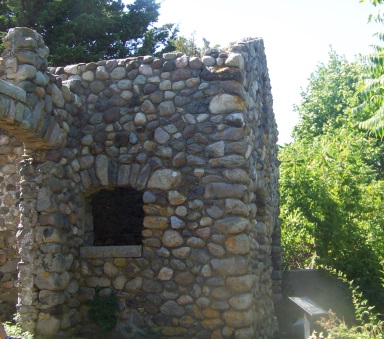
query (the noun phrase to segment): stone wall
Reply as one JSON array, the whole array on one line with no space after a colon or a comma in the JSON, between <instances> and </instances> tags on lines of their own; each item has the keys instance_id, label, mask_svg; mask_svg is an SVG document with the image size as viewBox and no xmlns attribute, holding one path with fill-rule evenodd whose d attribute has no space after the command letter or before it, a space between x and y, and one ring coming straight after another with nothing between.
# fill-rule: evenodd
<instances>
[{"instance_id":1,"label":"stone wall","mask_svg":"<svg viewBox=\"0 0 384 339\"><path fill-rule=\"evenodd\" d=\"M0 130L0 321L11 320L12 315L16 313L17 295L17 264L19 260L16 239L16 235L20 218L19 207L19 192L20 178L18 172L18 164L23 153L23 146L20 141Z\"/></svg>"},{"instance_id":2,"label":"stone wall","mask_svg":"<svg viewBox=\"0 0 384 339\"><path fill-rule=\"evenodd\" d=\"M216 337L272 337L274 328L273 294L279 298L281 273L278 210L277 134L263 43L261 39L249 39L233 45L225 52L214 52L201 58L169 53L160 58L149 56L66 66L48 69L49 83L42 87L46 94L37 96L36 87L23 85L30 98L28 103L37 113L40 100L45 106L51 97L52 106L39 115L58 124L56 136L63 147L36 146L45 135L35 133L36 144L25 151L21 165L21 222L17 240L20 249L19 278L20 283L18 313L23 326L46 335L82 331L89 335L96 329L88 320L88 302L95 294L95 289L101 286L103 295L115 291L119 300L119 322L116 330L119 337L129 337L134 330L150 336L174 337L186 335L199 338ZM144 204L143 245L125 246L93 246L92 196L102 189L112 190L119 186L142 191ZM14 29L6 38L19 46L18 40L35 36L30 31ZM3 67L6 79L15 79L22 60L16 55L17 67ZM6 56L15 61L8 49Z\"/></svg>"}]
</instances>

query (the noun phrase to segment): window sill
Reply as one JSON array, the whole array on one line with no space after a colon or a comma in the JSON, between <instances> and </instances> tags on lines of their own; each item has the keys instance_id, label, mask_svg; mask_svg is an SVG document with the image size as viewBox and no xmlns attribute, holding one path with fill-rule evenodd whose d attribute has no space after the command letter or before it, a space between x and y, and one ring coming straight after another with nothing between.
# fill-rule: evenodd
<instances>
[{"instance_id":1,"label":"window sill","mask_svg":"<svg viewBox=\"0 0 384 339\"><path fill-rule=\"evenodd\" d=\"M80 257L85 258L91 258L95 259L100 258L137 258L142 257L142 245L129 245L127 246L98 246L80 247Z\"/></svg>"}]
</instances>

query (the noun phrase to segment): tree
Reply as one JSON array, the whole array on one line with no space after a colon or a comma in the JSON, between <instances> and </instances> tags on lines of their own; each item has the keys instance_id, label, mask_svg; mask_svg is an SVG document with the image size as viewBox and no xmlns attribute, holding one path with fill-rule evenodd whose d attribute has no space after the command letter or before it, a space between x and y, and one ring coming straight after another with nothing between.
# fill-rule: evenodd
<instances>
[{"instance_id":1,"label":"tree","mask_svg":"<svg viewBox=\"0 0 384 339\"><path fill-rule=\"evenodd\" d=\"M327 65L323 64L318 65L316 71L312 73L309 79L309 84L306 90L301 93L302 99L301 104L294 107L300 118L299 124L293 128L293 137L296 139L311 139L326 132L327 129L340 127L348 118L346 115L352 113L346 110L347 107L353 106L356 101L355 94L359 87L359 79L361 75L362 66L358 63L350 63L343 57L338 55L332 48L329 53L329 60Z\"/></svg>"},{"instance_id":2,"label":"tree","mask_svg":"<svg viewBox=\"0 0 384 339\"><path fill-rule=\"evenodd\" d=\"M171 50L173 46L171 41L176 38L178 30L177 26L170 24L159 27L152 26L158 21L160 4L153 0L135 0L132 4L124 5L121 0L6 0L1 2L0 29L3 33L11 27L20 26L30 27L41 33L51 52L50 63L54 65L64 65L74 63L96 61L101 59L122 58L139 54L154 54Z\"/></svg>"},{"instance_id":3,"label":"tree","mask_svg":"<svg viewBox=\"0 0 384 339\"><path fill-rule=\"evenodd\" d=\"M372 112L370 118L360 123L360 128L371 131L375 135L381 138L384 136L384 47L377 45L373 45L374 53L366 58L367 64L365 68L365 73L362 77L365 81L365 85L360 90L360 95L362 99L362 103L353 109L357 112L360 112L364 110L368 110ZM384 15L380 12L376 15L370 15L369 21L373 20L378 23L384 23ZM383 0L370 0L374 6L382 5L384 2ZM384 33L375 33L381 43L384 41ZM365 2L365 0L361 0L360 2Z\"/></svg>"},{"instance_id":4,"label":"tree","mask_svg":"<svg viewBox=\"0 0 384 339\"><path fill-rule=\"evenodd\" d=\"M300 123L295 129L294 135L295 141L280 150L281 168L280 183L281 203L282 239L285 250L285 268L303 268L324 265L344 272L349 279L354 279L372 304L382 305L384 300L384 292L381 281L383 277L382 264L384 257L384 196L383 192L384 186L380 168L380 163L382 156L382 145L374 138L368 136L358 129L358 124L369 112L362 110L359 114L351 109L359 103L355 91L360 85L359 77L362 71L361 65L356 62L351 63L331 51L328 63L320 65L312 75L307 89L302 94L302 103L296 107L300 117Z\"/></svg>"}]
</instances>

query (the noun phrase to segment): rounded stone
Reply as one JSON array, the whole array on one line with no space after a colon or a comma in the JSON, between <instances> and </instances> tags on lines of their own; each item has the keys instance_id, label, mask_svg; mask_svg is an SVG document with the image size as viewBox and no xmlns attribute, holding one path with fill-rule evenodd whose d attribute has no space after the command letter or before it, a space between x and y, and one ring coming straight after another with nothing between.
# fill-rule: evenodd
<instances>
[{"instance_id":1,"label":"rounded stone","mask_svg":"<svg viewBox=\"0 0 384 339\"><path fill-rule=\"evenodd\" d=\"M184 272L180 272L175 275L174 280L174 281L180 285L185 286L190 284L194 282L196 278L195 275L188 271Z\"/></svg>"},{"instance_id":2,"label":"rounded stone","mask_svg":"<svg viewBox=\"0 0 384 339\"><path fill-rule=\"evenodd\" d=\"M171 227L176 230L183 229L185 228L186 224L187 223L183 220L175 216L172 216L171 219Z\"/></svg>"},{"instance_id":3,"label":"rounded stone","mask_svg":"<svg viewBox=\"0 0 384 339\"><path fill-rule=\"evenodd\" d=\"M164 281L166 280L170 280L172 278L173 274L173 269L167 267L163 267L160 271L157 277L159 279Z\"/></svg>"},{"instance_id":4,"label":"rounded stone","mask_svg":"<svg viewBox=\"0 0 384 339\"><path fill-rule=\"evenodd\" d=\"M98 66L96 70L96 79L101 81L109 79L109 74L106 69L105 66Z\"/></svg>"},{"instance_id":5,"label":"rounded stone","mask_svg":"<svg viewBox=\"0 0 384 339\"><path fill-rule=\"evenodd\" d=\"M256 276L254 275L243 275L245 276L234 277L230 277L226 279L226 283L228 287L232 290L236 292L242 293L251 291L253 288L256 280Z\"/></svg>"},{"instance_id":6,"label":"rounded stone","mask_svg":"<svg viewBox=\"0 0 384 339\"><path fill-rule=\"evenodd\" d=\"M127 281L127 278L125 276L119 275L121 276L118 276L114 279L113 284L112 282L114 288L118 290L122 290L124 287Z\"/></svg>"},{"instance_id":7,"label":"rounded stone","mask_svg":"<svg viewBox=\"0 0 384 339\"><path fill-rule=\"evenodd\" d=\"M223 313L223 318L227 325L234 328L241 328L246 327L252 324L253 320L253 314L251 311L241 312L243 311L228 310Z\"/></svg>"},{"instance_id":8,"label":"rounded stone","mask_svg":"<svg viewBox=\"0 0 384 339\"><path fill-rule=\"evenodd\" d=\"M212 114L223 114L236 111L245 111L246 109L245 105L243 101L240 97L233 95L227 94L223 93L225 94L219 94L214 97L211 101L209 107L209 109Z\"/></svg>"},{"instance_id":9,"label":"rounded stone","mask_svg":"<svg viewBox=\"0 0 384 339\"><path fill-rule=\"evenodd\" d=\"M160 189L165 191L169 191L170 189L175 188L181 184L182 180L182 176L180 172L169 169L159 169L151 176L148 182L148 188L153 189Z\"/></svg>"},{"instance_id":10,"label":"rounded stone","mask_svg":"<svg viewBox=\"0 0 384 339\"><path fill-rule=\"evenodd\" d=\"M94 81L95 77L94 72L92 71L87 71L82 74L82 79L86 81L90 82Z\"/></svg>"},{"instance_id":11,"label":"rounded stone","mask_svg":"<svg viewBox=\"0 0 384 339\"><path fill-rule=\"evenodd\" d=\"M231 297L229 301L229 304L236 310L245 310L251 307L251 306L253 302L253 294L251 293L246 293L248 294L243 294Z\"/></svg>"},{"instance_id":12,"label":"rounded stone","mask_svg":"<svg viewBox=\"0 0 384 339\"><path fill-rule=\"evenodd\" d=\"M195 57L191 57L189 60L189 66L193 69L199 69L203 66L203 62L199 59L201 58Z\"/></svg>"},{"instance_id":13,"label":"rounded stone","mask_svg":"<svg viewBox=\"0 0 384 339\"><path fill-rule=\"evenodd\" d=\"M117 85L120 90L128 90L132 88L132 84L131 80L127 79L123 79L118 81Z\"/></svg>"},{"instance_id":14,"label":"rounded stone","mask_svg":"<svg viewBox=\"0 0 384 339\"><path fill-rule=\"evenodd\" d=\"M60 328L60 320L50 315L51 314L40 313L39 316L36 327L36 331L41 335L50 337L56 335L58 332Z\"/></svg>"},{"instance_id":15,"label":"rounded stone","mask_svg":"<svg viewBox=\"0 0 384 339\"><path fill-rule=\"evenodd\" d=\"M160 281L154 280L145 280L142 285L142 289L144 292L153 293L161 293L163 290L163 285Z\"/></svg>"},{"instance_id":16,"label":"rounded stone","mask_svg":"<svg viewBox=\"0 0 384 339\"><path fill-rule=\"evenodd\" d=\"M169 116L176 112L176 109L174 103L171 101L165 101L161 103L160 103L158 108L160 115L160 116L164 117Z\"/></svg>"},{"instance_id":17,"label":"rounded stone","mask_svg":"<svg viewBox=\"0 0 384 339\"><path fill-rule=\"evenodd\" d=\"M234 234L239 233L243 231L248 227L249 223L248 219L240 217L230 216L232 217L226 217L215 222L214 227L216 231L226 234Z\"/></svg>"},{"instance_id":18,"label":"rounded stone","mask_svg":"<svg viewBox=\"0 0 384 339\"><path fill-rule=\"evenodd\" d=\"M117 67L111 72L110 77L115 80L119 80L125 77L126 75L126 69L123 67Z\"/></svg>"},{"instance_id":19,"label":"rounded stone","mask_svg":"<svg viewBox=\"0 0 384 339\"><path fill-rule=\"evenodd\" d=\"M242 69L244 68L244 60L243 56L239 53L230 53L228 56L228 57L225 62L225 64L226 66L235 67Z\"/></svg>"},{"instance_id":20,"label":"rounded stone","mask_svg":"<svg viewBox=\"0 0 384 339\"><path fill-rule=\"evenodd\" d=\"M128 291L131 292L136 292L140 290L142 286L143 282L143 278L139 277L137 277L131 280L126 283L124 288Z\"/></svg>"},{"instance_id":21,"label":"rounded stone","mask_svg":"<svg viewBox=\"0 0 384 339\"><path fill-rule=\"evenodd\" d=\"M245 254L249 252L250 251L251 243L248 235L244 234L241 234L236 236L228 238L225 242L225 245L228 252L234 254Z\"/></svg>"},{"instance_id":22,"label":"rounded stone","mask_svg":"<svg viewBox=\"0 0 384 339\"><path fill-rule=\"evenodd\" d=\"M187 245L193 248L196 248L205 246L205 244L204 240L201 239L196 237L189 237L187 241Z\"/></svg>"},{"instance_id":23,"label":"rounded stone","mask_svg":"<svg viewBox=\"0 0 384 339\"><path fill-rule=\"evenodd\" d=\"M166 302L160 307L161 314L162 312L164 315L175 316L181 316L185 314L185 312L184 308L180 306L174 301L171 300Z\"/></svg>"},{"instance_id":24,"label":"rounded stone","mask_svg":"<svg viewBox=\"0 0 384 339\"><path fill-rule=\"evenodd\" d=\"M191 248L189 247L183 247L176 249L172 250L172 255L179 259L187 259L189 256L191 252Z\"/></svg>"},{"instance_id":25,"label":"rounded stone","mask_svg":"<svg viewBox=\"0 0 384 339\"><path fill-rule=\"evenodd\" d=\"M117 267L111 263L107 262L108 263L105 263L103 268L104 272L109 278L113 278L116 277L119 271Z\"/></svg>"},{"instance_id":26,"label":"rounded stone","mask_svg":"<svg viewBox=\"0 0 384 339\"><path fill-rule=\"evenodd\" d=\"M136 114L134 119L134 123L138 126L142 126L143 125L147 122L146 115L140 112Z\"/></svg>"},{"instance_id":27,"label":"rounded stone","mask_svg":"<svg viewBox=\"0 0 384 339\"><path fill-rule=\"evenodd\" d=\"M189 57L185 55L184 55L180 57L175 60L175 64L177 68L183 68L187 66L189 61Z\"/></svg>"},{"instance_id":28,"label":"rounded stone","mask_svg":"<svg viewBox=\"0 0 384 339\"><path fill-rule=\"evenodd\" d=\"M231 182L236 183L240 183L247 184L249 179L249 176L246 171L242 169L237 168L235 169L228 170L230 169L228 169L223 172L224 177Z\"/></svg>"},{"instance_id":29,"label":"rounded stone","mask_svg":"<svg viewBox=\"0 0 384 339\"><path fill-rule=\"evenodd\" d=\"M180 205L184 203L186 200L188 198L177 191L170 191L168 194L168 199L171 205Z\"/></svg>"},{"instance_id":30,"label":"rounded stone","mask_svg":"<svg viewBox=\"0 0 384 339\"><path fill-rule=\"evenodd\" d=\"M202 62L203 62L205 66L213 66L217 63L216 62L215 58L214 58L210 56L203 56L202 58Z\"/></svg>"},{"instance_id":31,"label":"rounded stone","mask_svg":"<svg viewBox=\"0 0 384 339\"><path fill-rule=\"evenodd\" d=\"M178 247L182 245L184 241L183 240L182 236L179 233L179 232L171 230L166 230L162 238L162 243L163 241L164 246L169 247Z\"/></svg>"},{"instance_id":32,"label":"rounded stone","mask_svg":"<svg viewBox=\"0 0 384 339\"><path fill-rule=\"evenodd\" d=\"M155 131L154 136L155 141L159 143L160 144L165 144L169 141L171 137L170 136L162 127L158 127Z\"/></svg>"},{"instance_id":33,"label":"rounded stone","mask_svg":"<svg viewBox=\"0 0 384 339\"><path fill-rule=\"evenodd\" d=\"M147 64L143 64L139 66L139 72L140 74L148 76L153 75L153 70L151 66Z\"/></svg>"},{"instance_id":34,"label":"rounded stone","mask_svg":"<svg viewBox=\"0 0 384 339\"><path fill-rule=\"evenodd\" d=\"M210 263L214 273L218 274L219 275L225 275L234 276L246 274L248 265L246 260L242 257L241 256L237 256L235 257L228 258L222 259L212 259Z\"/></svg>"},{"instance_id":35,"label":"rounded stone","mask_svg":"<svg viewBox=\"0 0 384 339\"><path fill-rule=\"evenodd\" d=\"M208 246L207 246L210 253L212 255L216 257L220 257L224 256L226 252L224 248L220 245L212 243L209 243Z\"/></svg>"}]
</instances>

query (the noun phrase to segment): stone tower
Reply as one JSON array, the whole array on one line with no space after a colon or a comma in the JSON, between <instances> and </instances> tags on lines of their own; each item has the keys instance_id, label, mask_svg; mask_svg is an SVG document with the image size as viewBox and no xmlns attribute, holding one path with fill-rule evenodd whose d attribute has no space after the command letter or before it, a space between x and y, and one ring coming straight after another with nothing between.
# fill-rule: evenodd
<instances>
[{"instance_id":1,"label":"stone tower","mask_svg":"<svg viewBox=\"0 0 384 339\"><path fill-rule=\"evenodd\" d=\"M47 66L48 50L39 34L27 28L10 29L5 39L6 49L0 64L0 118L0 254L0 313L16 312L23 328L49 336L61 333L91 333L97 328L90 321L87 310L97 288L103 296L115 292L119 301L117 336L123 338L137 331L149 337L244 338L272 337L275 326L273 300L280 298L281 270L278 190L277 131L272 108L272 97L262 39L248 39L231 45L226 52L213 51L201 58L169 53L160 58L151 56L94 62L53 68Z\"/></svg>"}]
</instances>

